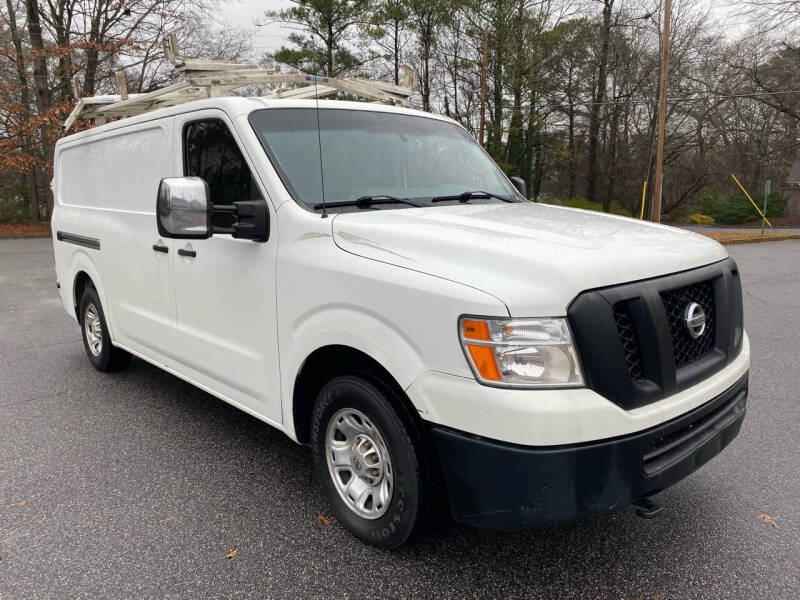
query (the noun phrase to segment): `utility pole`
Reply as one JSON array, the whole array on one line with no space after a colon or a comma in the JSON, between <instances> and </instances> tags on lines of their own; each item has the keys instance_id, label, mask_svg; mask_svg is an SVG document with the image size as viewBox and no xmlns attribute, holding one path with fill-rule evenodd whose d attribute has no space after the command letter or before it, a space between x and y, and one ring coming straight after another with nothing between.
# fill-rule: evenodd
<instances>
[{"instance_id":1,"label":"utility pole","mask_svg":"<svg viewBox=\"0 0 800 600\"><path fill-rule=\"evenodd\" d=\"M481 98L480 115L479 138L480 146L484 145L485 108L486 96L487 59L488 55L488 29L484 27L483 36L483 51L481 75Z\"/></svg>"},{"instance_id":2,"label":"utility pole","mask_svg":"<svg viewBox=\"0 0 800 600\"><path fill-rule=\"evenodd\" d=\"M652 210L652 222L661 222L661 209L663 178L663 155L665 131L667 88L669 61L670 27L671 0L665 0L664 9L664 18L662 44L662 57L660 79L660 93L658 123L658 131L657 152L654 177L655 186Z\"/></svg>"}]
</instances>

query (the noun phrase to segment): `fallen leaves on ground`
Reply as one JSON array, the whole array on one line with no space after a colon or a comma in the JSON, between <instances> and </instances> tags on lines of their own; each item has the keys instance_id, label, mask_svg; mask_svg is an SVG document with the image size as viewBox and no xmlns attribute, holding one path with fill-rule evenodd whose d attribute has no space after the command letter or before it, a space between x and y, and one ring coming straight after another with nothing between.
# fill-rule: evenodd
<instances>
[{"instance_id":1,"label":"fallen leaves on ground","mask_svg":"<svg viewBox=\"0 0 800 600\"><path fill-rule=\"evenodd\" d=\"M10 506L19 507L21 507L27 504L27 500L22 500L11 504Z\"/></svg>"},{"instance_id":2,"label":"fallen leaves on ground","mask_svg":"<svg viewBox=\"0 0 800 600\"><path fill-rule=\"evenodd\" d=\"M51 233L49 222L31 222L27 223L0 223L0 238L14 238L37 237L49 237Z\"/></svg>"},{"instance_id":3,"label":"fallen leaves on ground","mask_svg":"<svg viewBox=\"0 0 800 600\"><path fill-rule=\"evenodd\" d=\"M318 520L322 522L324 526L328 526L331 524L331 520L327 518L323 515L321 513L317 515Z\"/></svg>"},{"instance_id":4,"label":"fallen leaves on ground","mask_svg":"<svg viewBox=\"0 0 800 600\"><path fill-rule=\"evenodd\" d=\"M227 559L233 559L238 553L238 548L234 548L233 550L229 552L226 556Z\"/></svg>"},{"instance_id":5,"label":"fallen leaves on ground","mask_svg":"<svg viewBox=\"0 0 800 600\"><path fill-rule=\"evenodd\" d=\"M775 520L769 515L765 513L761 513L758 518L762 520L766 523L772 525L774 529L779 529L779 527Z\"/></svg>"}]
</instances>

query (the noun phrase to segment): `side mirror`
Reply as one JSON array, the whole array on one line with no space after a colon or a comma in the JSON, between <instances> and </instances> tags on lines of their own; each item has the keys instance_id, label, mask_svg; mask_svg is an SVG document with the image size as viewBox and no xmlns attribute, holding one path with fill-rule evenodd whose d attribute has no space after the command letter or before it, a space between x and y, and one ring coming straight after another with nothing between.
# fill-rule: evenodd
<instances>
[{"instance_id":1,"label":"side mirror","mask_svg":"<svg viewBox=\"0 0 800 600\"><path fill-rule=\"evenodd\" d=\"M526 199L528 199L527 193L527 189L525 180L518 176L510 177L510 181L520 194Z\"/></svg>"},{"instance_id":2,"label":"side mirror","mask_svg":"<svg viewBox=\"0 0 800 600\"><path fill-rule=\"evenodd\" d=\"M207 183L199 177L175 177L162 179L160 183L157 198L157 219L158 231L161 236L169 238L190 239L205 239L211 236L212 231L210 226L211 206L209 200L209 189Z\"/></svg>"}]
</instances>

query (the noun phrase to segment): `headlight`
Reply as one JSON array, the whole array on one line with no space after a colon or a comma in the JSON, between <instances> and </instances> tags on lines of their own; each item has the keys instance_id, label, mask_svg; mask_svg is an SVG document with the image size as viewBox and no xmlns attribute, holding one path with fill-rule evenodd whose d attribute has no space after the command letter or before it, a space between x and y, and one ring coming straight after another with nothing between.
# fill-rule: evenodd
<instances>
[{"instance_id":1,"label":"headlight","mask_svg":"<svg viewBox=\"0 0 800 600\"><path fill-rule=\"evenodd\" d=\"M567 320L562 318L524 319L486 319L471 317L461 317L459 328L462 346L478 381L485 384L506 387L583 387L583 378Z\"/></svg>"}]
</instances>

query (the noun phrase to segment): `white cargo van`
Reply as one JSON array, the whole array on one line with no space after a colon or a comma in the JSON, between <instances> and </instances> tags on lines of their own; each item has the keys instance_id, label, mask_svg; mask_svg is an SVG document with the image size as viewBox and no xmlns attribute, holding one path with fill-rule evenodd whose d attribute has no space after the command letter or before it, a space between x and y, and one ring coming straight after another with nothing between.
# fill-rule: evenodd
<instances>
[{"instance_id":1,"label":"white cargo van","mask_svg":"<svg viewBox=\"0 0 800 600\"><path fill-rule=\"evenodd\" d=\"M448 119L408 109L350 102L215 98L150 112L64 137L55 148L53 232L57 275L63 306L80 324L88 358L101 372L124 368L134 354L312 446L316 473L339 522L363 540L384 547L397 547L422 528L441 499L458 521L488 528L513 529L586 516L635 503L645 515L654 512L647 498L680 480L720 452L736 436L745 416L750 346L743 328L740 274L722 246L702 236L648 222L527 202L521 180L510 181L465 130Z\"/></svg>"}]
</instances>

